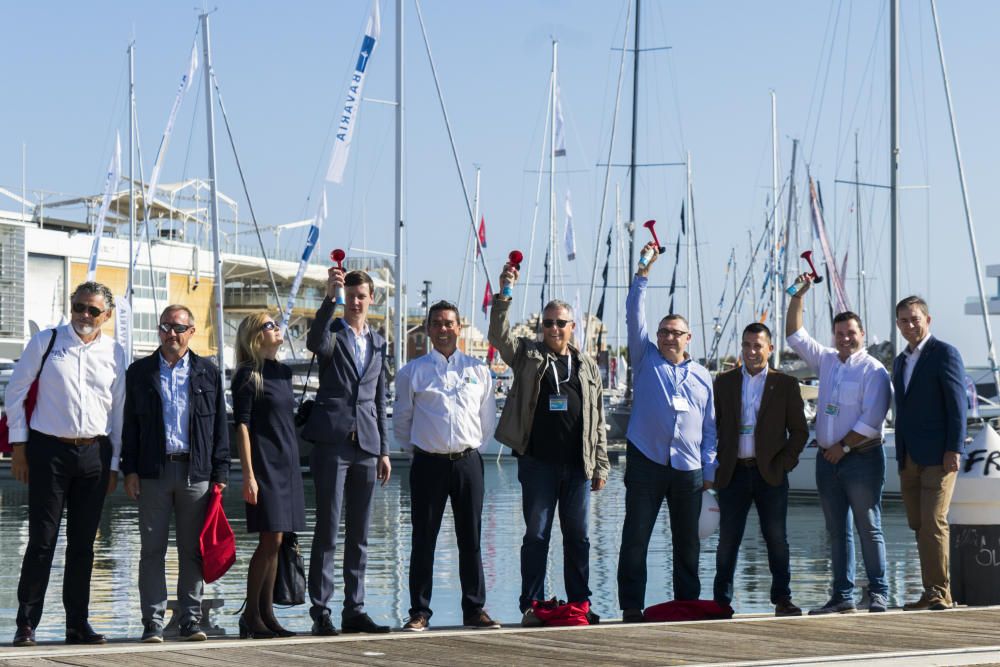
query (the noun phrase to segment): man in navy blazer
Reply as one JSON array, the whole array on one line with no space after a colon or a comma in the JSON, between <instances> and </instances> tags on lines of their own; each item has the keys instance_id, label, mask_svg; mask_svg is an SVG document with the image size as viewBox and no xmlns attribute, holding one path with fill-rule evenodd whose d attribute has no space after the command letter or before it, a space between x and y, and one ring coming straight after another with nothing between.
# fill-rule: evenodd
<instances>
[{"instance_id":1,"label":"man in navy blazer","mask_svg":"<svg viewBox=\"0 0 1000 667\"><path fill-rule=\"evenodd\" d=\"M967 402L964 379L964 364L958 351L952 346L932 336L929 330L931 320L926 302L918 296L908 296L896 305L896 325L909 345L895 360L893 371L895 395L895 437L902 495L909 525L916 533L924 592L918 601L905 604L905 610L944 609L952 606L949 573L949 529L947 514L955 484L966 431Z\"/></svg>"},{"instance_id":2,"label":"man in navy blazer","mask_svg":"<svg viewBox=\"0 0 1000 667\"><path fill-rule=\"evenodd\" d=\"M339 267L329 269L327 294L309 330L306 347L315 354L319 363L319 388L312 411L302 431L302 437L315 443L309 463L316 490L316 525L311 550L308 585L311 601L312 635L334 636L338 633L331 619L329 605L334 593L334 565L337 535L342 509L346 503L343 575L345 592L342 626L344 632L388 633L389 627L375 624L364 610L364 581L367 558L367 543L376 479L385 485L390 476L386 406L387 372L386 340L367 325L367 313L373 297L374 285L370 276L362 271L352 271L346 274ZM338 294L343 295L344 311L342 318L333 319Z\"/></svg>"}]
</instances>

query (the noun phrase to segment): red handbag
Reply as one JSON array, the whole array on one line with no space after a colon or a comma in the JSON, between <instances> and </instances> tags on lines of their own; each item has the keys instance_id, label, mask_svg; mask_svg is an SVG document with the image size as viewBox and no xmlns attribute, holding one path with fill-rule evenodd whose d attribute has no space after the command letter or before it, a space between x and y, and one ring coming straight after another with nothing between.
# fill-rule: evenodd
<instances>
[{"instance_id":1,"label":"red handbag","mask_svg":"<svg viewBox=\"0 0 1000 667\"><path fill-rule=\"evenodd\" d=\"M30 386L23 403L23 407L25 416L25 423L30 426L30 422L37 400L39 380L41 372L54 344L57 334L57 329L53 328L49 343L43 356L38 371L34 380ZM8 418L6 412L0 419L0 453L6 454L11 453L13 448L10 442L10 435L8 423Z\"/></svg>"},{"instance_id":2,"label":"red handbag","mask_svg":"<svg viewBox=\"0 0 1000 667\"><path fill-rule=\"evenodd\" d=\"M590 601L562 603L555 598L547 601L540 601L536 600L532 602L532 608L536 617L546 626L582 626L590 624L587 615L590 610Z\"/></svg>"},{"instance_id":3,"label":"red handbag","mask_svg":"<svg viewBox=\"0 0 1000 667\"><path fill-rule=\"evenodd\" d=\"M200 546L202 558L202 566L203 578L206 583L214 582L223 576L236 561L235 536L224 512L221 492L218 486L213 483L206 511L205 523L200 535Z\"/></svg>"}]
</instances>

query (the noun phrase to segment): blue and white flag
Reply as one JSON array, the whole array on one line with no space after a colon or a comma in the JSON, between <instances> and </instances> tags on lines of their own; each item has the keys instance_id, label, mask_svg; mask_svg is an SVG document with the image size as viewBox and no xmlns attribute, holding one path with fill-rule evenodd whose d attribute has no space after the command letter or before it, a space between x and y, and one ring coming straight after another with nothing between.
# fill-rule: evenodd
<instances>
[{"instance_id":1,"label":"blue and white flag","mask_svg":"<svg viewBox=\"0 0 1000 667\"><path fill-rule=\"evenodd\" d=\"M340 114L326 180L335 183L341 183L348 158L351 143L361 104L367 66L380 35L380 14L378 0L374 0L371 12L367 21L365 32L355 68L350 80L344 104Z\"/></svg>"},{"instance_id":2,"label":"blue and white flag","mask_svg":"<svg viewBox=\"0 0 1000 667\"><path fill-rule=\"evenodd\" d=\"M308 230L306 243L302 253L299 266L291 288L286 306L282 330L286 333L292 314L296 296L311 257L318 243L321 229L327 215L327 196L324 188L320 205L313 223Z\"/></svg>"},{"instance_id":3,"label":"blue and white flag","mask_svg":"<svg viewBox=\"0 0 1000 667\"><path fill-rule=\"evenodd\" d=\"M197 50L196 45L192 45L188 69L181 79L157 153L151 173L147 193L144 199L144 205L147 210L151 207L154 199L165 154L170 140L177 115L185 94L191 85L198 66Z\"/></svg>"},{"instance_id":4,"label":"blue and white flag","mask_svg":"<svg viewBox=\"0 0 1000 667\"><path fill-rule=\"evenodd\" d=\"M558 157L566 155L565 140L565 125L561 103L561 96L560 89L557 84L556 88L555 105L555 128L554 155Z\"/></svg>"},{"instance_id":5,"label":"blue and white flag","mask_svg":"<svg viewBox=\"0 0 1000 667\"><path fill-rule=\"evenodd\" d=\"M106 217L114 191L117 187L120 180L121 168L121 148L120 137L116 131L115 148L107 172L103 197L94 232L94 234L86 281L95 281L96 271L98 260L100 242L102 237Z\"/></svg>"},{"instance_id":6,"label":"blue and white flag","mask_svg":"<svg viewBox=\"0 0 1000 667\"><path fill-rule=\"evenodd\" d=\"M576 249L575 234L572 225L572 219L573 215L571 206L570 193L567 189L565 203L566 224L565 233L565 247L568 261L574 261L576 254Z\"/></svg>"}]
</instances>

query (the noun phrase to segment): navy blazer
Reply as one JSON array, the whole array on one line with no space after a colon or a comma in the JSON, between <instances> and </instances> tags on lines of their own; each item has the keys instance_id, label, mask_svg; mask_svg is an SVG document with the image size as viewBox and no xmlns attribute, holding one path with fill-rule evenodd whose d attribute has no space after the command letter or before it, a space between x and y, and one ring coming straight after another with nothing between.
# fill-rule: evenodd
<instances>
[{"instance_id":1,"label":"navy blazer","mask_svg":"<svg viewBox=\"0 0 1000 667\"><path fill-rule=\"evenodd\" d=\"M932 336L927 341L914 368L908 388L904 390L903 378L906 356L904 352L896 357L893 367L893 380L895 399L895 436L897 459L900 469L904 466L907 454L920 466L942 465L944 452L962 452L966 433L967 402L964 364L956 348Z\"/></svg>"},{"instance_id":2,"label":"navy blazer","mask_svg":"<svg viewBox=\"0 0 1000 667\"><path fill-rule=\"evenodd\" d=\"M352 333L344 320L340 318L332 321L335 303L327 297L317 312L307 337L307 348L316 355L319 365L319 387L310 416L303 428L302 437L312 442L332 444L345 442L352 431L357 433L357 441L362 450L373 455L388 455L388 421L386 412L387 362L387 344L382 336L371 329L373 347L369 363L360 377L354 359Z\"/></svg>"},{"instance_id":3,"label":"navy blazer","mask_svg":"<svg viewBox=\"0 0 1000 667\"><path fill-rule=\"evenodd\" d=\"M221 373L212 361L189 350L189 427L188 436L190 452L189 478L192 483L206 481L227 484L230 462L229 431L225 398ZM159 390L160 376L159 348L155 353L131 363L126 374L126 392L120 468L124 475L135 473L144 479L159 479L166 460L165 433L162 402Z\"/></svg>"}]
</instances>

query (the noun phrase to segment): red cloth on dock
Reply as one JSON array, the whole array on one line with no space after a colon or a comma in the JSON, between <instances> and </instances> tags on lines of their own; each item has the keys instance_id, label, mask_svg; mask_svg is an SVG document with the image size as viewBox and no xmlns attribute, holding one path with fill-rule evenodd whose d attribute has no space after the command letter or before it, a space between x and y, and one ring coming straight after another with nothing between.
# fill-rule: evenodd
<instances>
[{"instance_id":1,"label":"red cloth on dock","mask_svg":"<svg viewBox=\"0 0 1000 667\"><path fill-rule=\"evenodd\" d=\"M702 620L730 619L734 612L730 605L721 605L712 600L674 600L647 607L643 613L644 620L648 622L668 622Z\"/></svg>"},{"instance_id":2,"label":"red cloth on dock","mask_svg":"<svg viewBox=\"0 0 1000 667\"><path fill-rule=\"evenodd\" d=\"M587 615L590 610L590 601L562 603L555 598L547 601L533 601L532 606L535 616L546 626L575 626L590 625Z\"/></svg>"}]
</instances>

